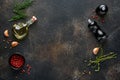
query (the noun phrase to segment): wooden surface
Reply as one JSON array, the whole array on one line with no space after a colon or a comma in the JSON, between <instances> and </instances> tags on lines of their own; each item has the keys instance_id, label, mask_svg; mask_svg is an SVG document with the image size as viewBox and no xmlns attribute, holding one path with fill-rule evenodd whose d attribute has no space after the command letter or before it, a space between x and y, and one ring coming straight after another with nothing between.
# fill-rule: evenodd
<instances>
[{"instance_id":1,"label":"wooden surface","mask_svg":"<svg viewBox=\"0 0 120 80\"><path fill-rule=\"evenodd\" d=\"M32 6L25 10L29 17L25 20L21 20L17 22L21 22L20 21L24 22L29 19L34 15L38 18L38 21L29 28L29 34L24 40L20 41L20 45L14 48L10 49L9 50L9 44L8 44L3 40L7 40L3 35L4 30L8 28L10 35L10 40L15 40L13 37L11 29L13 24L18 23L16 22L8 22L8 21L13 14L12 11L14 3L14 0L0 0L0 17L1 15L0 22L0 77L6 80L120 80L120 42L120 27L119 29L120 23L119 21L120 17L120 0L34 0L34 2ZM84 62L84 60L88 60L93 57L92 53L92 49L97 46L99 46L99 44L89 30L87 26L88 25L87 20L90 16L92 12L99 4L107 4L109 8L109 12L107 17L105 19L105 23L98 23L101 27L108 35L109 36L107 40L103 45L104 49L106 53L113 51L117 53L118 55L117 59L108 61L102 63L101 70L100 72L96 72L92 71L87 67L87 63ZM26 64L30 64L32 67L30 76L25 73L26 74L21 74L11 69L8 63L8 59L11 54L15 53L18 52L24 56L26 60ZM91 74L87 74L81 75L81 74L86 71L87 72L91 71ZM14 78L17 76L19 78ZM5 48L6 45L8 48ZM20 1L22 0L17 0Z\"/></svg>"}]
</instances>

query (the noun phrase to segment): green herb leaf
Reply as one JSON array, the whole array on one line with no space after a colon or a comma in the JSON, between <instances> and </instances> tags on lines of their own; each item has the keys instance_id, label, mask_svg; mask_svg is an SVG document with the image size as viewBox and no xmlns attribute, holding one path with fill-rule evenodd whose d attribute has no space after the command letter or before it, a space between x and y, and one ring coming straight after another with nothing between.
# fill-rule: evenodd
<instances>
[{"instance_id":1,"label":"green herb leaf","mask_svg":"<svg viewBox=\"0 0 120 80\"><path fill-rule=\"evenodd\" d=\"M19 14L21 15L17 15L13 16L10 20L7 21L13 21L23 19L27 17L25 14Z\"/></svg>"},{"instance_id":2,"label":"green herb leaf","mask_svg":"<svg viewBox=\"0 0 120 80\"><path fill-rule=\"evenodd\" d=\"M14 6L14 10L20 10L24 9L28 7L32 4L33 0L25 0L21 3L19 3Z\"/></svg>"},{"instance_id":3,"label":"green herb leaf","mask_svg":"<svg viewBox=\"0 0 120 80\"><path fill-rule=\"evenodd\" d=\"M23 10L30 6L32 4L33 0L24 0L24 1L20 3L15 1L15 5L13 9L13 13L16 14L9 20L7 21L13 21L23 19L27 17L27 16Z\"/></svg>"}]
</instances>

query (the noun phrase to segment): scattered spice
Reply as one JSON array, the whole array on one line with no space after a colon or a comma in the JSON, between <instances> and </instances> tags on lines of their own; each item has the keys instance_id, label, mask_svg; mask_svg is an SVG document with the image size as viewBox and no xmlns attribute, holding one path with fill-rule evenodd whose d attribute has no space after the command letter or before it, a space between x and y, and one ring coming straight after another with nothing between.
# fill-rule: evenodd
<instances>
[{"instance_id":1,"label":"scattered spice","mask_svg":"<svg viewBox=\"0 0 120 80\"><path fill-rule=\"evenodd\" d=\"M101 22L102 23L106 22L105 21L105 19L103 18L101 18L96 15L92 15L91 18Z\"/></svg>"},{"instance_id":2,"label":"scattered spice","mask_svg":"<svg viewBox=\"0 0 120 80\"><path fill-rule=\"evenodd\" d=\"M96 15L96 10L92 10L92 13L91 18L102 23L106 22L105 21L104 17L102 17L97 14Z\"/></svg>"},{"instance_id":3,"label":"scattered spice","mask_svg":"<svg viewBox=\"0 0 120 80\"><path fill-rule=\"evenodd\" d=\"M23 69L22 68L21 73L25 73L25 70Z\"/></svg>"},{"instance_id":4,"label":"scattered spice","mask_svg":"<svg viewBox=\"0 0 120 80\"><path fill-rule=\"evenodd\" d=\"M94 15L96 16L92 16L92 18L97 20L98 18L98 16Z\"/></svg>"},{"instance_id":5,"label":"scattered spice","mask_svg":"<svg viewBox=\"0 0 120 80\"><path fill-rule=\"evenodd\" d=\"M5 37L9 37L9 34L7 29L6 31L5 29L4 34Z\"/></svg>"},{"instance_id":6,"label":"scattered spice","mask_svg":"<svg viewBox=\"0 0 120 80\"><path fill-rule=\"evenodd\" d=\"M9 39L8 42L11 42L13 40Z\"/></svg>"},{"instance_id":7,"label":"scattered spice","mask_svg":"<svg viewBox=\"0 0 120 80\"><path fill-rule=\"evenodd\" d=\"M13 41L11 44L12 47L16 47L19 43L17 41Z\"/></svg>"},{"instance_id":8,"label":"scattered spice","mask_svg":"<svg viewBox=\"0 0 120 80\"><path fill-rule=\"evenodd\" d=\"M21 73L28 73L26 74L30 75L30 73L32 66L31 68L30 64L27 64L25 69L23 69L22 68Z\"/></svg>"},{"instance_id":9,"label":"scattered spice","mask_svg":"<svg viewBox=\"0 0 120 80\"><path fill-rule=\"evenodd\" d=\"M97 55L100 49L101 48L97 47L93 49L93 54L96 55Z\"/></svg>"},{"instance_id":10,"label":"scattered spice","mask_svg":"<svg viewBox=\"0 0 120 80\"><path fill-rule=\"evenodd\" d=\"M94 71L99 71L100 70L100 66L101 62L105 62L104 61L112 59L118 57L116 56L118 55L113 52L108 53L110 54L105 54L104 56L103 51L101 47L101 54L97 56L96 56L95 60L91 60L90 58L88 66L90 66L96 70Z\"/></svg>"},{"instance_id":11,"label":"scattered spice","mask_svg":"<svg viewBox=\"0 0 120 80\"><path fill-rule=\"evenodd\" d=\"M26 65L27 69L26 73L29 75L30 75L30 71L32 67L28 64Z\"/></svg>"}]
</instances>

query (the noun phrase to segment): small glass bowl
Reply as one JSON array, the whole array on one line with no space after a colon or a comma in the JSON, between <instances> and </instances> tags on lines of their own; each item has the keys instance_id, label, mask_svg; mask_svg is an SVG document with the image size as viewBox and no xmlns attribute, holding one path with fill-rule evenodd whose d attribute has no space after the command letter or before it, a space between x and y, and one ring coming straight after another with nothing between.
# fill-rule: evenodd
<instances>
[{"instance_id":1,"label":"small glass bowl","mask_svg":"<svg viewBox=\"0 0 120 80\"><path fill-rule=\"evenodd\" d=\"M9 65L15 70L19 70L23 67L25 63L25 59L24 56L23 56L19 54L12 54L9 59Z\"/></svg>"}]
</instances>

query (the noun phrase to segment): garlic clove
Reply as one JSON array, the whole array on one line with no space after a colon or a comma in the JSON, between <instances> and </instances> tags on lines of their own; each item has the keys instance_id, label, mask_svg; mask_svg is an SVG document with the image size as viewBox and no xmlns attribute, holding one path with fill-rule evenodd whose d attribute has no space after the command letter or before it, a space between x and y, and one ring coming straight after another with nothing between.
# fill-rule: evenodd
<instances>
[{"instance_id":1,"label":"garlic clove","mask_svg":"<svg viewBox=\"0 0 120 80\"><path fill-rule=\"evenodd\" d=\"M101 48L97 47L93 49L93 54L96 55L97 55L100 49Z\"/></svg>"},{"instance_id":2,"label":"garlic clove","mask_svg":"<svg viewBox=\"0 0 120 80\"><path fill-rule=\"evenodd\" d=\"M12 47L16 47L19 43L17 41L13 41L11 44Z\"/></svg>"},{"instance_id":3,"label":"garlic clove","mask_svg":"<svg viewBox=\"0 0 120 80\"><path fill-rule=\"evenodd\" d=\"M7 37L9 37L9 31L7 30L4 31L4 36Z\"/></svg>"}]
</instances>

